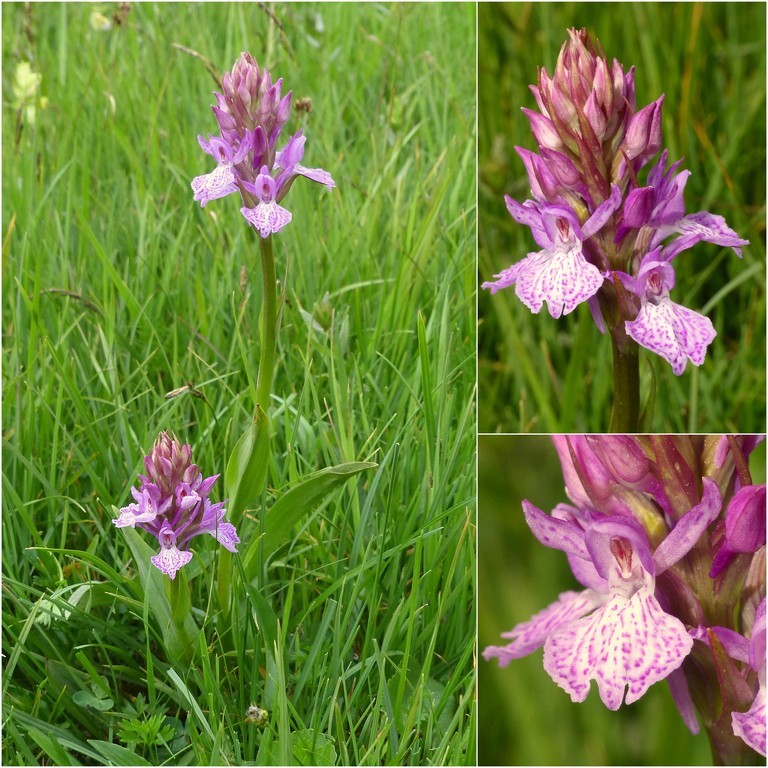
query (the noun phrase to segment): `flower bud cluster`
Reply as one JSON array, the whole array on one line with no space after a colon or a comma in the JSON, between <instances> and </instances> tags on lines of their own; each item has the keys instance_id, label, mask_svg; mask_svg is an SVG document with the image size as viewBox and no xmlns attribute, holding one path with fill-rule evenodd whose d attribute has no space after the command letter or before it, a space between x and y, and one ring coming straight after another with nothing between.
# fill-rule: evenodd
<instances>
[{"instance_id":1,"label":"flower bud cluster","mask_svg":"<svg viewBox=\"0 0 768 768\"><path fill-rule=\"evenodd\" d=\"M522 502L527 524L541 544L565 551L574 576L586 591L562 593L556 602L502 636L513 640L509 645L485 648L484 657L497 658L502 666L543 646L545 671L577 702L586 699L591 680L596 680L602 700L611 710L640 698L650 685L666 678L681 715L692 732L698 732L697 709L712 739L741 741L765 755L765 608L766 486L752 483L748 459L758 440L755 436L599 436L554 436L570 504L559 504L549 516L528 501ZM724 713L712 703L712 690L718 691L729 725L726 733L716 727Z\"/></svg>"},{"instance_id":2,"label":"flower bud cluster","mask_svg":"<svg viewBox=\"0 0 768 768\"><path fill-rule=\"evenodd\" d=\"M541 250L512 265L481 286L494 292L514 285L519 299L536 314L545 302L553 318L573 311L578 304L588 302L598 328L624 334L667 360L679 376L689 361L700 366L716 333L709 318L673 302L668 296L676 281L671 259L702 240L733 248L737 256L749 241L739 238L722 217L703 211L686 216L682 193L690 172L677 170L681 160L667 169L667 153L665 149L642 185L637 175L662 148L662 96L636 112L634 67L627 72L615 58L611 66L598 46L597 50L585 30L570 29L551 78L544 67L539 70L537 85L531 87L539 111L524 108L539 153L515 146L526 169L533 199L520 203L506 196L507 207L514 220L529 227Z\"/></svg>"}]
</instances>

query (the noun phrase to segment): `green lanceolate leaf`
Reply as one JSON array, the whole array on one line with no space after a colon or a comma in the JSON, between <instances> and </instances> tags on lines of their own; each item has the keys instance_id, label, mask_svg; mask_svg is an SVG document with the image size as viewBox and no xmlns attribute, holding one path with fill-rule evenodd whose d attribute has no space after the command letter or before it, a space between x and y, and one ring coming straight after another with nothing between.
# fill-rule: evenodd
<instances>
[{"instance_id":1,"label":"green lanceolate leaf","mask_svg":"<svg viewBox=\"0 0 768 768\"><path fill-rule=\"evenodd\" d=\"M150 559L154 552L135 529L127 527L121 529L125 537L138 569L140 581L151 612L158 623L163 634L166 649L174 657L184 657L191 638L197 637L198 629L188 610L185 618L178 616L174 619L169 599L166 593L165 584L167 577L151 564ZM181 589L188 591L185 577Z\"/></svg>"},{"instance_id":2,"label":"green lanceolate leaf","mask_svg":"<svg viewBox=\"0 0 768 768\"><path fill-rule=\"evenodd\" d=\"M238 441L229 459L225 474L225 483L229 501L227 506L229 519L233 524L237 525L246 506L261 493L264 486L268 466L270 445L269 438L269 423L267 415L258 404L255 415L249 427Z\"/></svg>"},{"instance_id":3,"label":"green lanceolate leaf","mask_svg":"<svg viewBox=\"0 0 768 768\"><path fill-rule=\"evenodd\" d=\"M119 745L107 741L90 739L87 741L107 760L107 764L113 766L150 766L152 764L131 750Z\"/></svg>"},{"instance_id":4,"label":"green lanceolate leaf","mask_svg":"<svg viewBox=\"0 0 768 768\"><path fill-rule=\"evenodd\" d=\"M256 565L259 548L263 547L265 552L271 552L288 540L293 526L306 515L313 511L325 498L350 478L359 473L377 466L374 462L350 462L319 470L287 491L268 511L265 516L263 526L264 533L262 537L253 539L244 557L244 568L249 579L252 575L252 570Z\"/></svg>"}]
</instances>

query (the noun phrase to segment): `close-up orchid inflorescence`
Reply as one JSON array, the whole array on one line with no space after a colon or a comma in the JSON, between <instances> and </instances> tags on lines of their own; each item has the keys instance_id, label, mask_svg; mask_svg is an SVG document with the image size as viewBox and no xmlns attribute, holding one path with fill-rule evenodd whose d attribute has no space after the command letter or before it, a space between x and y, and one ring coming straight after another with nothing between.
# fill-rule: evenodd
<instances>
[{"instance_id":1,"label":"close-up orchid inflorescence","mask_svg":"<svg viewBox=\"0 0 768 768\"><path fill-rule=\"evenodd\" d=\"M152 564L173 580L178 571L192 559L192 553L187 547L192 538L201 534L209 534L228 550L235 553L239 540L235 526L223 519L226 513L223 502L212 503L208 496L219 475L204 478L192 459L191 446L180 444L176 437L164 432L159 435L151 451L143 460L147 475L139 475L140 487L131 489L134 502L120 509L120 515L111 522L117 527L142 528L155 536L160 547L159 553L151 558Z\"/></svg>"},{"instance_id":2,"label":"close-up orchid inflorescence","mask_svg":"<svg viewBox=\"0 0 768 768\"><path fill-rule=\"evenodd\" d=\"M221 80L222 93L215 92L217 104L212 107L221 136L197 137L202 149L216 160L217 166L208 174L197 176L191 183L195 199L203 206L213 200L239 191L243 204L241 213L263 239L279 231L292 220L292 213L280 204L298 175L333 189L335 184L330 174L324 170L301 165L306 139L301 130L295 132L281 150L277 149L278 141L290 115L291 92L281 97L282 78L273 83L270 73L259 66L249 53L243 52L231 70Z\"/></svg>"},{"instance_id":3,"label":"close-up orchid inflorescence","mask_svg":"<svg viewBox=\"0 0 768 768\"><path fill-rule=\"evenodd\" d=\"M672 300L675 284L674 258L702 240L731 248L738 257L747 242L728 226L722 216L703 211L686 215L683 194L690 171L680 170L682 158L668 166L668 153L662 143L662 96L636 111L634 66L626 71L616 58L610 65L598 42L593 44L586 30L569 29L569 39L562 47L552 76L540 67L537 84L530 87L539 110L524 109L539 153L515 146L527 172L532 198L520 203L506 195L506 207L514 220L529 227L539 248L481 285L492 293L513 286L519 299L535 314L546 304L551 317L558 318L586 302L601 333L610 332L614 353L615 408L611 431L636 431L639 412L637 344L666 359L676 376L683 374L688 361L699 367L716 332L709 318ZM643 182L638 174L660 152Z\"/></svg>"},{"instance_id":4,"label":"close-up orchid inflorescence","mask_svg":"<svg viewBox=\"0 0 768 768\"><path fill-rule=\"evenodd\" d=\"M765 755L765 595L766 485L753 484L747 460L759 439L754 436L601 436L554 436L570 504L559 504L549 515L525 499L522 506L531 533L545 546L565 551L574 577L586 589L561 593L554 603L503 635L511 643L484 649L485 659L497 658L502 667L543 647L545 672L578 703L586 700L593 679L603 702L611 711L637 700L656 682L666 680L685 725L696 734L702 721L718 764L741 764L751 749Z\"/></svg>"}]
</instances>

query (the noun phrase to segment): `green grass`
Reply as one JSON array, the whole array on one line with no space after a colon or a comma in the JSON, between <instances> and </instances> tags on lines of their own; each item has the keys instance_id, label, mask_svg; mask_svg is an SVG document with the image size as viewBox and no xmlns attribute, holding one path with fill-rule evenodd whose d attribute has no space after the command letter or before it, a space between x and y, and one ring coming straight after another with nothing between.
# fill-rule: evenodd
<instances>
[{"instance_id":1,"label":"green grass","mask_svg":"<svg viewBox=\"0 0 768 768\"><path fill-rule=\"evenodd\" d=\"M137 4L111 31L96 31L88 20L95 9L109 16L117 6L5 4L3 13L3 650L3 764L474 764L475 750L474 394L475 390L475 158L474 5L369 5ZM199 646L192 666L171 665L125 538L111 523L112 505L124 506L144 453L162 428L192 443L196 461L207 474L219 472L251 415L247 376L255 375L261 295L257 245L231 198L201 209L191 200L190 179L211 169L195 138L215 128L209 106L214 83L200 60L174 47L174 42L201 53L222 72L246 49L313 107L298 120L308 137L305 163L330 170L339 186L332 194L299 180L284 203L295 217L275 241L278 275L285 292L272 411L274 434L266 491L240 526L244 546L258 533L265 512L308 472L349 461L377 462L294 527L288 541L262 555L235 599L231 624L222 618L215 591L218 554L211 540L200 543L188 570ZM11 85L22 60L42 75L35 121L19 123ZM264 730L244 720L252 702L271 712ZM226 494L220 479L213 498Z\"/></svg>"},{"instance_id":2,"label":"green grass","mask_svg":"<svg viewBox=\"0 0 768 768\"><path fill-rule=\"evenodd\" d=\"M611 5L587 3L524 3L479 5L479 267L481 282L518 260L535 247L529 231L512 220L503 204L504 193L521 200L530 196L525 170L513 147L535 148L528 124L519 108L536 106L527 86L536 81L537 67L545 66L551 74L568 27L586 26L608 56L636 69L637 104L643 106L665 93L663 128L671 159L685 158L684 167L693 172L684 191L688 211L708 210L721 215L750 243L741 261L728 249L701 243L674 261L678 280L671 299L710 316L718 333L700 370L691 365L679 379L662 358L641 349L641 391L644 398L656 380L656 413L648 431L762 431L765 427L765 144L766 16L763 4L725 3L640 3ZM509 289L495 296L479 291L479 428L481 432L513 432L604 431L608 426L612 393L611 341L598 333L586 305L556 322L545 312L533 316Z\"/></svg>"},{"instance_id":3,"label":"green grass","mask_svg":"<svg viewBox=\"0 0 768 768\"><path fill-rule=\"evenodd\" d=\"M543 667L542 649L501 669L496 660L479 660L479 743L478 752L480 765L712 765L712 758L706 733L691 735L680 717L666 683L654 684L638 701L612 712L603 705L594 682L585 701L576 705L549 677ZM479 528L478 533L478 649L509 642L499 636L554 602L561 592L582 589L573 576L563 553L537 543L525 521L520 504L524 498L547 512L566 500L560 463L548 435L484 435L479 438L478 479ZM765 480L765 447L763 443L749 461L755 483Z\"/></svg>"}]
</instances>

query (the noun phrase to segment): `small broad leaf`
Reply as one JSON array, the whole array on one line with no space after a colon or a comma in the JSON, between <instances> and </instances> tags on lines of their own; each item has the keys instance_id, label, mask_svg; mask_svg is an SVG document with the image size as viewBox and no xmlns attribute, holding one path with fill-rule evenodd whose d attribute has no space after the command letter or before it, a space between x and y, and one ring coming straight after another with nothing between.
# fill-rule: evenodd
<instances>
[{"instance_id":1,"label":"small broad leaf","mask_svg":"<svg viewBox=\"0 0 768 768\"><path fill-rule=\"evenodd\" d=\"M73 693L73 701L79 706L86 707L90 707L99 711L109 711L114 705L113 699L107 698L99 698L90 692L81 690Z\"/></svg>"},{"instance_id":2,"label":"small broad leaf","mask_svg":"<svg viewBox=\"0 0 768 768\"><path fill-rule=\"evenodd\" d=\"M335 490L351 477L365 470L375 468L378 464L371 462L349 462L324 469L312 474L288 490L267 512L264 519L264 537L253 539L244 557L244 568L249 579L253 576L252 571L256 566L259 548L263 547L266 552L270 553L289 540L291 530L296 523L311 512Z\"/></svg>"},{"instance_id":3,"label":"small broad leaf","mask_svg":"<svg viewBox=\"0 0 768 768\"><path fill-rule=\"evenodd\" d=\"M307 729L295 732L291 735L293 755L297 765L304 766L332 766L336 764L337 754L332 740L323 733L317 732L311 729Z\"/></svg>"},{"instance_id":4,"label":"small broad leaf","mask_svg":"<svg viewBox=\"0 0 768 768\"><path fill-rule=\"evenodd\" d=\"M258 404L256 414L249 427L239 439L229 459L225 474L225 485L229 500L227 508L229 520L236 526L246 506L262 492L265 483L270 453L269 424L268 417Z\"/></svg>"}]
</instances>

